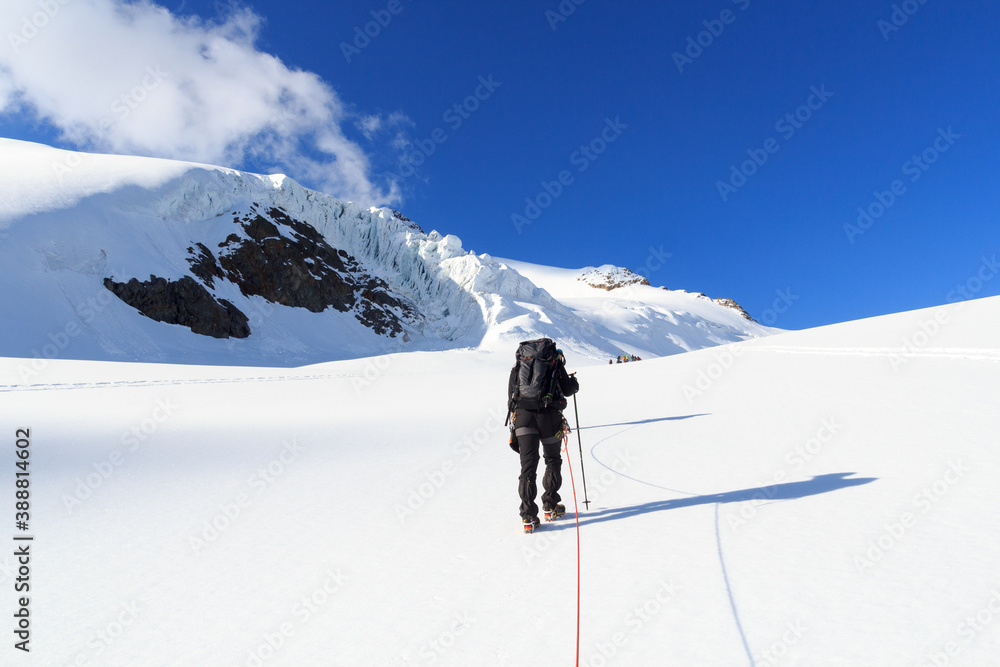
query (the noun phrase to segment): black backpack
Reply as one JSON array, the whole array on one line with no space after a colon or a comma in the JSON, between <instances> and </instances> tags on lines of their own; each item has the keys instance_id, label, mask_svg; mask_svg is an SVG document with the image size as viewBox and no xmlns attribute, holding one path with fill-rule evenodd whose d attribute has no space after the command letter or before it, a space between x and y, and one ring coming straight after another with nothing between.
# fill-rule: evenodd
<instances>
[{"instance_id":1,"label":"black backpack","mask_svg":"<svg viewBox=\"0 0 1000 667\"><path fill-rule=\"evenodd\" d=\"M521 342L516 353L516 378L514 383L511 410L518 408L536 411L552 407L561 410L566 408L566 401L558 385L556 372L563 359L553 340L546 338Z\"/></svg>"}]
</instances>

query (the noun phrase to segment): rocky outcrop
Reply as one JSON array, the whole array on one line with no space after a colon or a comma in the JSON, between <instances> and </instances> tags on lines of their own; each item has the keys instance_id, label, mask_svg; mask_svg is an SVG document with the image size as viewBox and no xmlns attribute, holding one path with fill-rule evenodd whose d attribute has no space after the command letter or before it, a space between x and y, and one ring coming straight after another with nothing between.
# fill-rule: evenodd
<instances>
[{"instance_id":1,"label":"rocky outcrop","mask_svg":"<svg viewBox=\"0 0 1000 667\"><path fill-rule=\"evenodd\" d=\"M233 282L245 296L260 296L272 303L321 312L331 307L341 312L355 311L357 319L380 335L396 336L403 331L402 319L415 317L414 310L393 295L385 281L369 275L358 262L345 252L331 247L314 227L292 218L279 209L272 208L265 214L256 211L234 219L243 234L232 234L220 244L218 259L203 243L190 248L192 272L210 285L216 278Z\"/></svg>"},{"instance_id":2,"label":"rocky outcrop","mask_svg":"<svg viewBox=\"0 0 1000 667\"><path fill-rule=\"evenodd\" d=\"M405 223L410 228L419 233L424 234L424 230L416 223L399 211L395 209L390 209L394 218Z\"/></svg>"},{"instance_id":3,"label":"rocky outcrop","mask_svg":"<svg viewBox=\"0 0 1000 667\"><path fill-rule=\"evenodd\" d=\"M216 299L204 286L187 275L176 282L150 275L150 280L141 282L134 278L126 282L117 282L110 278L104 279L104 286L123 301L151 319L162 322L186 326L196 333L217 338L247 338L251 333L246 315L225 299Z\"/></svg>"},{"instance_id":4,"label":"rocky outcrop","mask_svg":"<svg viewBox=\"0 0 1000 667\"><path fill-rule=\"evenodd\" d=\"M649 281L644 277L625 268L611 265L604 265L583 274L577 279L593 287L609 291L635 285L650 285ZM743 307L731 299L725 298L713 299L702 293L695 293L696 297L708 300L727 308L734 310L747 320L751 322L756 322ZM661 290L670 291L665 287L660 286Z\"/></svg>"},{"instance_id":5,"label":"rocky outcrop","mask_svg":"<svg viewBox=\"0 0 1000 667\"><path fill-rule=\"evenodd\" d=\"M715 303L734 310L738 312L742 317L751 322L756 322L741 305L731 299L725 298L719 298L717 299L712 299Z\"/></svg>"},{"instance_id":6,"label":"rocky outcrop","mask_svg":"<svg viewBox=\"0 0 1000 667\"><path fill-rule=\"evenodd\" d=\"M609 291L633 285L639 285L650 286L649 280L644 277L633 272L626 268L607 265L591 270L577 279L593 287Z\"/></svg>"},{"instance_id":7,"label":"rocky outcrop","mask_svg":"<svg viewBox=\"0 0 1000 667\"><path fill-rule=\"evenodd\" d=\"M215 299L210 292L222 281L236 285L244 296L259 296L272 303L319 313L331 307L340 312L352 312L359 321L380 335L397 336L404 331L404 323L418 319L415 309L394 294L385 281L373 276L346 252L333 248L313 226L293 218L280 209L272 208L263 213L253 207L248 214L234 214L235 231L213 249L200 240L188 248L191 275L173 283L154 277L144 282L133 279L126 283L104 282L108 288L125 301L153 319L188 326L196 333L218 337L245 337L250 334L246 317L228 301Z\"/></svg>"}]
</instances>

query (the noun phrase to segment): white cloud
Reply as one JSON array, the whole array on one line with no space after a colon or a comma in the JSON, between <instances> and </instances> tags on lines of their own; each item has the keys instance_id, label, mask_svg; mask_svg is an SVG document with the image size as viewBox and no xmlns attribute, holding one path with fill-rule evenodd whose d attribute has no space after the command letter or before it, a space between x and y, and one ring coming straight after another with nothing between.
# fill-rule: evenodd
<instances>
[{"instance_id":1,"label":"white cloud","mask_svg":"<svg viewBox=\"0 0 1000 667\"><path fill-rule=\"evenodd\" d=\"M219 23L179 17L147 0L5 0L0 22L0 111L29 110L61 131L64 139L84 149L147 155L227 165L240 165L247 157L271 165L342 198L369 203L392 203L399 198L395 183L386 191L372 183L369 156L340 129L354 120L333 89L314 73L293 69L255 46L261 19L248 9L237 9Z\"/></svg>"},{"instance_id":2,"label":"white cloud","mask_svg":"<svg viewBox=\"0 0 1000 667\"><path fill-rule=\"evenodd\" d=\"M383 121L382 117L378 115L370 115L359 119L357 125L360 131L362 131L366 138L371 140L376 133L381 129Z\"/></svg>"},{"instance_id":3,"label":"white cloud","mask_svg":"<svg viewBox=\"0 0 1000 667\"><path fill-rule=\"evenodd\" d=\"M393 147L400 152L404 152L412 146L412 142L407 133L401 131L396 134L393 140Z\"/></svg>"},{"instance_id":4,"label":"white cloud","mask_svg":"<svg viewBox=\"0 0 1000 667\"><path fill-rule=\"evenodd\" d=\"M415 123L406 115L398 111L387 114L372 114L359 118L355 125L357 129L370 141L394 133L405 137L409 128L415 127ZM389 141L394 148L399 148L399 142L396 137Z\"/></svg>"}]
</instances>

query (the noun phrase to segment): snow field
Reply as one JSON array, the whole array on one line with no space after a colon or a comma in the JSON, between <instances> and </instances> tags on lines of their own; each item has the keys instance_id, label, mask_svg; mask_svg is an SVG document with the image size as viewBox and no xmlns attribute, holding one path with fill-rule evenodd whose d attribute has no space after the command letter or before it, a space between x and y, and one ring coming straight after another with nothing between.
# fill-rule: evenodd
<instances>
[{"instance_id":1,"label":"snow field","mask_svg":"<svg viewBox=\"0 0 1000 667\"><path fill-rule=\"evenodd\" d=\"M517 514L517 458L509 449L502 421L511 351L506 354L466 351L402 354L291 369L189 367L53 361L35 385L3 384L4 432L31 427L34 543L32 664L351 665L525 665L570 662L575 651L576 536L572 517L524 537ZM581 514L582 582L581 665L988 664L1000 649L997 597L997 448L1000 353L994 345L1000 300L988 299L949 307L950 324L894 368L891 357L933 312L922 311L751 341L723 368L721 347L631 365L579 365L581 434L591 508ZM699 396L683 391L715 365L720 368ZM576 434L569 443L578 495L583 498ZM3 586L10 585L12 555L1 558ZM566 468L563 501L573 508ZM3 360L4 378L22 362ZM12 486L6 466L0 486Z\"/></svg>"}]
</instances>

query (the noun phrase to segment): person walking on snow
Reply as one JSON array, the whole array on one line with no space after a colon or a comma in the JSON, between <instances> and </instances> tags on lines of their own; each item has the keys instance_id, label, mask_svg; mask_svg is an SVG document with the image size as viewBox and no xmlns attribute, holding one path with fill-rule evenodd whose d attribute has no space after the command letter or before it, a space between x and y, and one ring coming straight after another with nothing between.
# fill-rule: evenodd
<instances>
[{"instance_id":1,"label":"person walking on snow","mask_svg":"<svg viewBox=\"0 0 1000 667\"><path fill-rule=\"evenodd\" d=\"M508 406L513 417L511 446L519 452L521 467L518 486L520 501L520 512L525 532L532 532L539 524L536 500L537 488L536 480L540 445L545 463L543 479L542 507L547 521L561 517L565 511L559 492L562 483L560 454L564 423L562 411L567 405L566 397L574 395L579 389L579 383L575 376L567 373L565 366L565 357L550 339L522 343L518 350L517 361L511 371L508 386ZM532 376L542 378L536 383L544 386L544 400L536 401L530 389L525 388Z\"/></svg>"}]
</instances>

